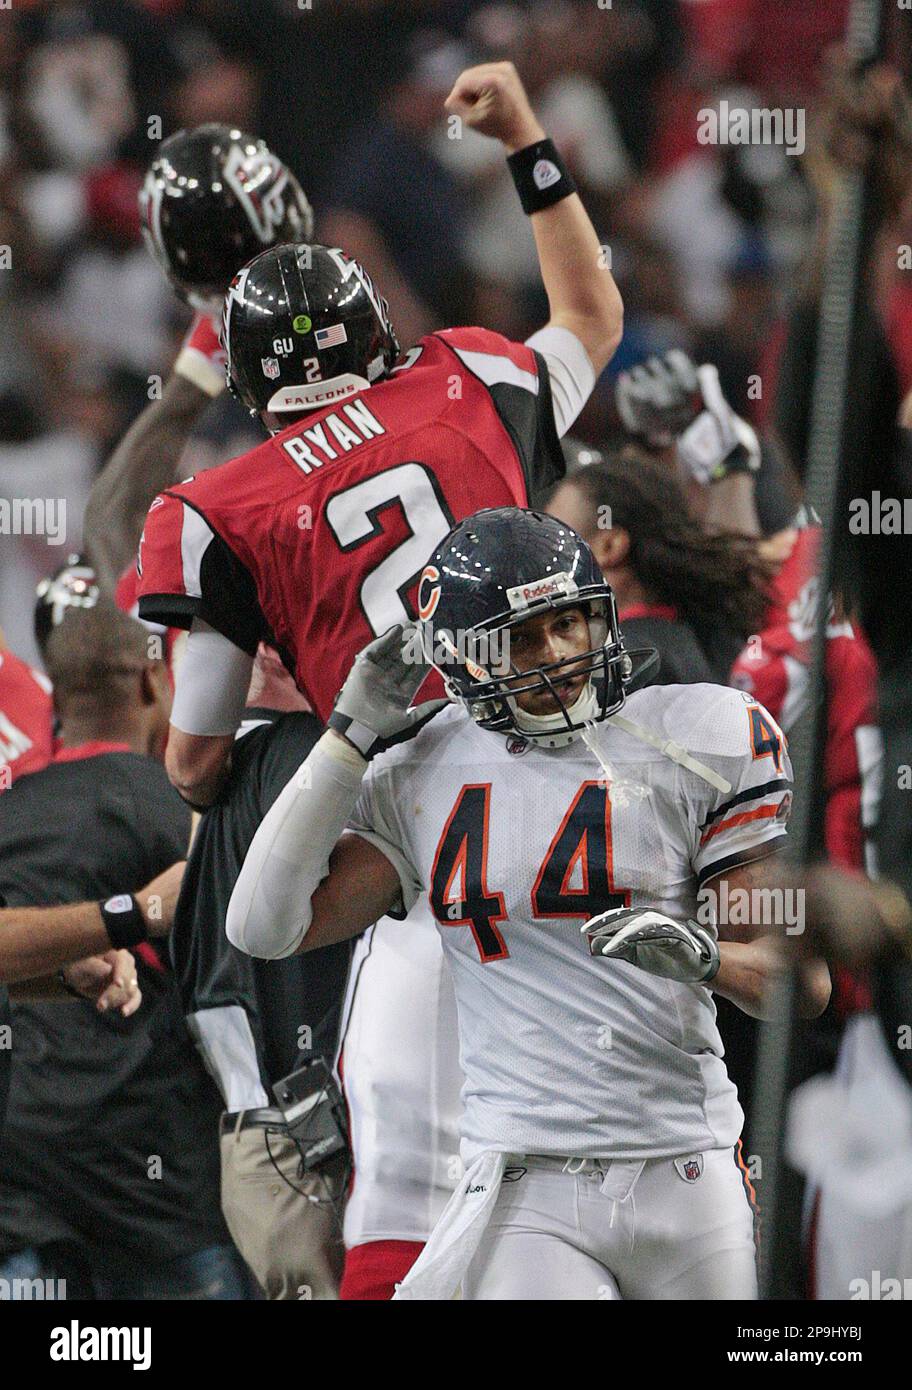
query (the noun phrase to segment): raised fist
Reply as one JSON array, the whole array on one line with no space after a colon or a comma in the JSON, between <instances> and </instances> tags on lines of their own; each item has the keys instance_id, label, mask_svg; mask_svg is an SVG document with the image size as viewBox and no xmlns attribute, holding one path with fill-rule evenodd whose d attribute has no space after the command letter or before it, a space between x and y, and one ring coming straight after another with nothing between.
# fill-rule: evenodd
<instances>
[{"instance_id":1,"label":"raised fist","mask_svg":"<svg viewBox=\"0 0 912 1390\"><path fill-rule=\"evenodd\" d=\"M467 126L502 142L510 154L544 138L544 131L536 118L516 69L510 61L477 65L467 69L459 76L445 102L448 111L459 116Z\"/></svg>"}]
</instances>

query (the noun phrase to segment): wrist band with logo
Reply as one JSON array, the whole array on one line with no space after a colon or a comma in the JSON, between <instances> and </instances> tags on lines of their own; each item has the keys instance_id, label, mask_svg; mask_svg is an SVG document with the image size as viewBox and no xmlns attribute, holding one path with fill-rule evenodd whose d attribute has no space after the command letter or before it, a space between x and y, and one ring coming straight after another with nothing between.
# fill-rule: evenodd
<instances>
[{"instance_id":1,"label":"wrist band with logo","mask_svg":"<svg viewBox=\"0 0 912 1390\"><path fill-rule=\"evenodd\" d=\"M576 186L552 140L545 138L507 157L507 162L517 190L523 210L528 215L545 209L576 192Z\"/></svg>"},{"instance_id":2,"label":"wrist band with logo","mask_svg":"<svg viewBox=\"0 0 912 1390\"><path fill-rule=\"evenodd\" d=\"M99 906L103 922L112 945L116 949L127 949L147 939L147 931L142 914L136 899L132 895L121 894L99 902Z\"/></svg>"}]
</instances>

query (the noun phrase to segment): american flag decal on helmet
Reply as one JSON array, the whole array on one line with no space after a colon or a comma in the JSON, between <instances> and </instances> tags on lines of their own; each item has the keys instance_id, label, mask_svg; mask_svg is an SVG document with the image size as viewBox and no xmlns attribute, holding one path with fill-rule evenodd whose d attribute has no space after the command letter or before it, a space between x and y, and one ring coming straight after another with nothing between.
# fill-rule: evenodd
<instances>
[{"instance_id":1,"label":"american flag decal on helmet","mask_svg":"<svg viewBox=\"0 0 912 1390\"><path fill-rule=\"evenodd\" d=\"M346 329L344 324L340 323L329 327L315 330L314 336L317 347L322 349L337 346L347 341Z\"/></svg>"}]
</instances>

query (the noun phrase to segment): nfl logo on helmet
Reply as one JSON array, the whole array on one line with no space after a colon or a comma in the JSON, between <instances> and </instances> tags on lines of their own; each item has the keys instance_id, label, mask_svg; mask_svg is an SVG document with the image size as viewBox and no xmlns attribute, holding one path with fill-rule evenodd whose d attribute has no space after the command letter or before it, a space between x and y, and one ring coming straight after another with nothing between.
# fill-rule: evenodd
<instances>
[{"instance_id":1,"label":"nfl logo on helmet","mask_svg":"<svg viewBox=\"0 0 912 1390\"><path fill-rule=\"evenodd\" d=\"M272 380L276 379L279 375L280 371L280 366L277 357L267 357L261 359L262 370L265 377Z\"/></svg>"}]
</instances>

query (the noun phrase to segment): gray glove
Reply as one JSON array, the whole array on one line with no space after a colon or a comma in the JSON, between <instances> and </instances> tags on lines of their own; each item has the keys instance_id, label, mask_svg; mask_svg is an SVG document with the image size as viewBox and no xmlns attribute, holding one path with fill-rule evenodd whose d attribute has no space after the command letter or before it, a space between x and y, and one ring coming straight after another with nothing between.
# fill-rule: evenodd
<instances>
[{"instance_id":1,"label":"gray glove","mask_svg":"<svg viewBox=\"0 0 912 1390\"><path fill-rule=\"evenodd\" d=\"M694 420L703 408L696 366L682 350L670 350L661 358L653 357L619 375L615 389L615 400L622 423L631 434L643 438L653 448L668 447Z\"/></svg>"},{"instance_id":2,"label":"gray glove","mask_svg":"<svg viewBox=\"0 0 912 1390\"><path fill-rule=\"evenodd\" d=\"M354 745L367 761L395 744L415 736L427 721L450 702L445 699L433 700L411 709L409 704L431 669L415 655L421 650L414 623L396 625L361 650L337 697L328 725Z\"/></svg>"},{"instance_id":3,"label":"gray glove","mask_svg":"<svg viewBox=\"0 0 912 1390\"><path fill-rule=\"evenodd\" d=\"M686 983L706 983L717 974L720 964L719 945L712 935L692 920L685 925L652 908L621 908L607 911L588 920L580 930L588 937L590 954L625 961L654 975Z\"/></svg>"}]
</instances>

